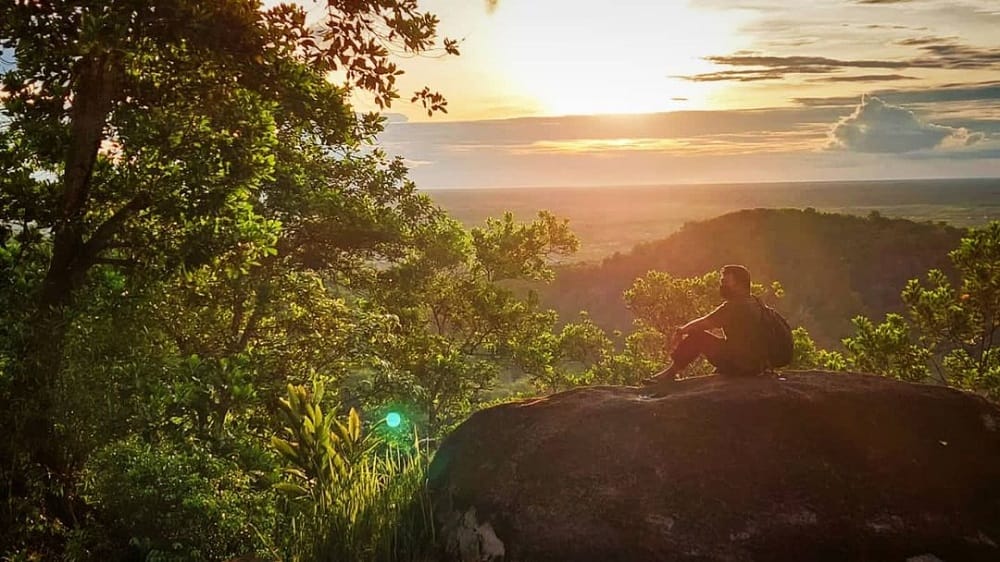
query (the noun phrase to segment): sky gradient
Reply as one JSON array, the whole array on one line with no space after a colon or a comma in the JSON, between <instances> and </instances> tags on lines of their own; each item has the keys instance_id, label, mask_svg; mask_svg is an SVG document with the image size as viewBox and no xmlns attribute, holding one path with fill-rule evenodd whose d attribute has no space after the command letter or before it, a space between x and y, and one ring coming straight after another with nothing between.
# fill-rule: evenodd
<instances>
[{"instance_id":1,"label":"sky gradient","mask_svg":"<svg viewBox=\"0 0 1000 562\"><path fill-rule=\"evenodd\" d=\"M430 118L406 102L393 105L382 141L390 153L405 157L420 187L546 186L1000 176L1000 32L1000 2L987 0L817 0L807 3L760 0L619 0L613 3L588 0L502 0L491 10L485 2L430 0L423 5L441 18L443 35L462 39L462 57L425 57L404 61L408 74L401 83L404 94L427 84L449 98L449 113ZM358 110L373 109L358 99Z\"/></svg>"}]
</instances>

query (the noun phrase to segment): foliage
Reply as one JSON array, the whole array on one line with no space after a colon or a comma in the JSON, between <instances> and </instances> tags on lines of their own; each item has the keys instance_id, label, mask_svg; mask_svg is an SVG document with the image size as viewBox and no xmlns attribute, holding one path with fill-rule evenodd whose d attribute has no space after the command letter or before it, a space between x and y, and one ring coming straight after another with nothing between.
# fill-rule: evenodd
<instances>
[{"instance_id":1,"label":"foliage","mask_svg":"<svg viewBox=\"0 0 1000 562\"><path fill-rule=\"evenodd\" d=\"M913 343L909 328L903 317L897 314L888 314L882 324L876 324L864 317L855 317L854 322L856 329L855 335L845 339L844 344L848 354L848 361L851 369L914 382L926 379L929 374L927 363L929 355L925 349Z\"/></svg>"},{"instance_id":2,"label":"foliage","mask_svg":"<svg viewBox=\"0 0 1000 562\"><path fill-rule=\"evenodd\" d=\"M924 280L911 279L900 294L906 315L891 314L879 325L864 317L855 318L856 333L843 341L848 352L847 362L850 367L906 380L923 381L933 378L940 382L979 392L995 399L1000 397L1000 352L994 342L1000 319L1000 223L993 222L982 228L970 230L949 255L961 282L957 288L940 269L931 269Z\"/></svg>"},{"instance_id":3,"label":"foliage","mask_svg":"<svg viewBox=\"0 0 1000 562\"><path fill-rule=\"evenodd\" d=\"M566 223L542 211L534 222L520 224L509 215L464 232L456 223L442 223L431 240L398 265L380 272L377 288L368 298L399 318L398 336L386 348L384 365L373 382L374 397L385 402L415 402L431 435L437 436L441 430L470 413L482 395L494 386L500 374L512 368L534 376L545 371L554 359L549 349L556 315L541 308L534 294L520 295L511 284L516 281L545 279L551 276L550 259L576 251L576 241Z\"/></svg>"},{"instance_id":4,"label":"foliage","mask_svg":"<svg viewBox=\"0 0 1000 562\"><path fill-rule=\"evenodd\" d=\"M398 97L392 53L422 53L435 48L438 20L411 0L327 3L320 23L307 22L305 8L287 4L265 9L253 0L181 0L88 2L9 2L0 21L0 47L13 51L17 64L3 69L3 123L0 129L0 418L10 436L0 447L0 545L28 556L59 557L72 545L97 544L105 528L109 542L127 540L130 533L150 535L148 548L171 554L173 536L184 551L217 558L241 555L249 543L223 538L208 546L186 538L183 521L202 521L208 529L214 512L189 513L181 503L161 503L162 534L129 529L130 509L144 526L154 519L137 504L113 505L103 475L87 472L94 466L125 479L140 477L162 460L163 476L195 499L208 493L182 478L185 466L211 482L268 472L274 461L253 445L274 430L276 392L320 369L334 377L379 361L371 351L392 335L393 317L364 298L382 269L404 260L447 219L407 179L404 165L368 145L382 126L378 115L357 115L347 102L351 93L366 92L383 108ZM431 111L445 110L445 99L426 87L412 98ZM259 517L233 507L227 525L245 529ZM347 81L341 86L329 81L335 70ZM443 50L456 53L456 42L445 39Z\"/></svg>"},{"instance_id":5,"label":"foliage","mask_svg":"<svg viewBox=\"0 0 1000 562\"><path fill-rule=\"evenodd\" d=\"M285 559L325 561L408 560L426 551L433 543L430 506L424 485L424 476L428 459L417 438L407 451L390 447L374 433L363 431L360 415L352 407L342 422L336 410L323 411L323 383L315 383L311 394L302 386L289 385L287 398L281 399L285 437L272 437L272 444L285 463L286 479L275 486L287 497L293 512L292 534L285 547Z\"/></svg>"},{"instance_id":6,"label":"foliage","mask_svg":"<svg viewBox=\"0 0 1000 562\"><path fill-rule=\"evenodd\" d=\"M665 335L671 335L675 329L690 320L701 316L711 311L720 301L718 289L721 276L717 270L699 277L678 278L662 271L651 271L636 279L630 288L623 293L626 306L638 321L655 329Z\"/></svg>"},{"instance_id":7,"label":"foliage","mask_svg":"<svg viewBox=\"0 0 1000 562\"><path fill-rule=\"evenodd\" d=\"M636 385L642 380L656 373L669 363L669 338L658 330L644 325L640 323L632 332L625 337L622 352L608 355L594 367L594 381L606 384L615 384ZM694 367L694 369L706 369L703 365Z\"/></svg>"},{"instance_id":8,"label":"foliage","mask_svg":"<svg viewBox=\"0 0 1000 562\"><path fill-rule=\"evenodd\" d=\"M179 446L166 443L149 444L134 436L123 441L110 444L93 453L83 472L83 496L97 512L110 537L120 537L119 548L126 543L134 553L146 560L218 560L236 552L244 553L265 552L259 536L269 534L276 518L274 497L265 479L253 476L231 460L214 454L193 442ZM115 558L122 557L124 552L91 552L88 558L101 554Z\"/></svg>"},{"instance_id":9,"label":"foliage","mask_svg":"<svg viewBox=\"0 0 1000 562\"><path fill-rule=\"evenodd\" d=\"M809 335L807 330L801 326L792 330L794 348L793 353L793 361L787 368L792 369L818 369L834 371L847 371L847 361L841 353L817 348L816 344Z\"/></svg>"}]
</instances>

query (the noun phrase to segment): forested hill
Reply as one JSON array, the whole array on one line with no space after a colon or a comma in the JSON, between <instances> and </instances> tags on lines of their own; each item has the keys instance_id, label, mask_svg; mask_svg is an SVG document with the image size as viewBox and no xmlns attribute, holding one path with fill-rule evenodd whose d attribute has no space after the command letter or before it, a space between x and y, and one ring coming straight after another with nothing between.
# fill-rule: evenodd
<instances>
[{"instance_id":1,"label":"forested hill","mask_svg":"<svg viewBox=\"0 0 1000 562\"><path fill-rule=\"evenodd\" d=\"M616 254L597 264L567 265L558 270L555 282L538 290L544 305L556 309L564 320L574 319L580 310L588 310L592 318L605 329L629 330L633 320L621 295L638 277L653 269L684 277L706 274L728 263L746 264L756 282L780 281L786 293L777 306L794 325L804 325L819 344L837 346L840 339L850 333L850 319L859 314L879 319L884 313L901 309L899 293L909 279L924 276L929 269L938 268L953 273L947 254L957 247L964 230L940 224L918 223L902 219L889 219L875 213L866 218L793 209L757 209L740 211L704 221L685 224L680 231L664 239L639 245L627 254Z\"/></svg>"}]
</instances>

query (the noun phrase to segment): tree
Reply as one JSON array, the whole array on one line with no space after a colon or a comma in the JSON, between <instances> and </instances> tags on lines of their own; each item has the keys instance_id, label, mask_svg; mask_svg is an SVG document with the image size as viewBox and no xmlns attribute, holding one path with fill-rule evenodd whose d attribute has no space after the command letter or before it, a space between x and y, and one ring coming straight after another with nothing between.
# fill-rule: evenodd
<instances>
[{"instance_id":1,"label":"tree","mask_svg":"<svg viewBox=\"0 0 1000 562\"><path fill-rule=\"evenodd\" d=\"M372 261L398 259L417 231L441 214L404 179L403 165L364 151L362 144L380 128L377 116L356 116L346 102L350 89L368 90L383 108L398 96L394 82L401 71L390 61L390 50L420 53L435 46L437 20L411 0L329 3L320 26L307 25L304 9L286 4L263 12L254 0L162 0L157 2L61 0L56 2L7 1L0 19L0 47L14 51L17 65L3 71L3 125L0 129L0 264L4 309L0 384L5 426L14 432L3 448L4 498L24 493L35 476L42 480L43 500L4 501L2 528L11 529L22 505L38 505L52 528L73 528L85 514L75 491L80 459L74 452L91 431L62 421L58 402L74 393L67 383L85 381L94 389L128 377L94 380L121 368L100 354L89 370L77 362L93 349L127 351L113 340L143 341L168 372L190 363L202 381L216 379L194 392L211 397L197 406L210 433L220 433L245 382L247 358L255 346L309 324L279 303L281 291L323 285L306 298L334 308L336 286L370 273ZM147 321L111 327L100 318L138 319L141 311L190 310L200 297L213 303L194 323L207 331L199 335L178 326L149 335L121 330L151 328ZM444 99L427 88L413 97L430 110L444 110ZM337 87L326 80L330 71L342 71L348 83ZM456 52L454 41L444 40L444 51ZM134 412L122 411L125 420L135 421Z\"/></svg>"},{"instance_id":2,"label":"tree","mask_svg":"<svg viewBox=\"0 0 1000 562\"><path fill-rule=\"evenodd\" d=\"M550 345L556 317L552 311L542 310L533 292L521 297L512 284L519 281L538 281L552 278L551 259L575 252L578 243L565 222L542 210L535 221L520 224L508 213L466 233L455 223L441 223L434 237L425 239L409 259L380 273L379 280L368 298L400 319L396 342L384 356L387 367L374 375L380 399L413 402L425 419L429 434L435 435L468 413L484 392L492 387L500 373L513 368L532 375L545 369L552 361Z\"/></svg>"},{"instance_id":3,"label":"tree","mask_svg":"<svg viewBox=\"0 0 1000 562\"><path fill-rule=\"evenodd\" d=\"M996 336L1000 323L1000 222L993 222L984 227L972 230L949 255L958 273L961 285L955 288L941 270L930 270L924 282L914 279L908 282L901 295L911 327L918 335L918 342L938 379L942 382L985 393L994 398L1000 396L1000 348Z\"/></svg>"},{"instance_id":4,"label":"tree","mask_svg":"<svg viewBox=\"0 0 1000 562\"><path fill-rule=\"evenodd\" d=\"M856 335L843 340L848 352L847 362L853 368L912 381L922 381L934 378L939 382L983 393L994 398L1000 396L1000 352L995 345L995 336L1000 323L1000 223L994 221L985 227L970 230L960 241L959 247L948 253L961 283L957 289L946 274L938 269L929 270L925 280L911 279L900 293L906 315L890 314L883 323L876 325L865 317L855 317Z\"/></svg>"},{"instance_id":5,"label":"tree","mask_svg":"<svg viewBox=\"0 0 1000 562\"><path fill-rule=\"evenodd\" d=\"M98 265L127 265L151 242L158 258L168 266L200 260L220 244L246 243L247 229L226 228L260 222L252 207L284 184L275 180L275 149L291 142L293 150L308 144L334 149L374 133L372 118L357 124L345 102L345 91L325 82L325 73L342 68L356 86L372 91L382 106L392 101L397 70L381 41L386 40L417 53L433 46L437 19L417 10L416 2L358 2L345 7L332 2L318 37L306 24L304 10L286 5L261 13L255 1L237 0L210 3L170 0L153 5L122 0L117 2L16 3L6 11L0 33L2 45L15 51L18 65L4 74L5 107L11 122L4 132L6 185L2 221L21 224L21 238L52 246L38 295L32 331L49 346L59 341L59 313L85 283L89 270ZM33 364L44 380L59 364ZM30 343L28 357L59 355L34 353ZM454 43L446 40L446 49L454 52Z\"/></svg>"}]
</instances>

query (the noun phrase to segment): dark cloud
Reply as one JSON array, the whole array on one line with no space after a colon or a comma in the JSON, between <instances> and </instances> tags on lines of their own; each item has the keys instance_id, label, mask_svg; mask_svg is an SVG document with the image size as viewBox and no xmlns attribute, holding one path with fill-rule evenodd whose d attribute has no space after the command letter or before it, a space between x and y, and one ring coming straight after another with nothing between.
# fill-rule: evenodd
<instances>
[{"instance_id":1,"label":"dark cloud","mask_svg":"<svg viewBox=\"0 0 1000 562\"><path fill-rule=\"evenodd\" d=\"M866 24L863 28L870 29L882 29L905 30L925 31L929 29L923 26L917 27L904 25L894 24Z\"/></svg>"},{"instance_id":2,"label":"dark cloud","mask_svg":"<svg viewBox=\"0 0 1000 562\"><path fill-rule=\"evenodd\" d=\"M900 45L914 46L925 54L921 57L910 60L911 67L949 69L1000 69L1000 48L995 47L985 48L975 47L963 44L953 37L921 37L900 41Z\"/></svg>"},{"instance_id":3,"label":"dark cloud","mask_svg":"<svg viewBox=\"0 0 1000 562\"><path fill-rule=\"evenodd\" d=\"M789 66L766 69L738 70L731 70L700 74L692 76L673 76L676 78L680 78L698 82L731 81L746 82L783 79L788 74L826 74L835 70L827 67L793 67Z\"/></svg>"},{"instance_id":4,"label":"dark cloud","mask_svg":"<svg viewBox=\"0 0 1000 562\"><path fill-rule=\"evenodd\" d=\"M863 68L900 70L917 68L963 70L1000 70L1000 47L977 47L963 44L954 37L932 37L909 38L898 41L898 45L916 48L920 55L908 59L900 60L839 59L817 56L776 56L738 53L705 57L708 61L735 69L679 77L697 82L712 81L751 81L784 79L787 75L806 74L832 74L849 69Z\"/></svg>"},{"instance_id":5,"label":"dark cloud","mask_svg":"<svg viewBox=\"0 0 1000 562\"><path fill-rule=\"evenodd\" d=\"M705 59L716 64L728 66L756 66L776 68L784 67L805 68L816 67L829 69L838 68L905 68L911 65L905 61L873 60L845 60L814 56L774 56L752 55L730 55L728 56L710 56Z\"/></svg>"},{"instance_id":6,"label":"dark cloud","mask_svg":"<svg viewBox=\"0 0 1000 562\"><path fill-rule=\"evenodd\" d=\"M1000 81L994 82L962 83L951 83L942 85L938 87L907 90L893 89L886 89L874 91L870 93L888 103L903 105L922 103L961 102L972 102L1000 100ZM803 106L820 107L833 107L854 106L858 100L856 96L849 97L801 98L794 98L793 101Z\"/></svg>"},{"instance_id":7,"label":"dark cloud","mask_svg":"<svg viewBox=\"0 0 1000 562\"><path fill-rule=\"evenodd\" d=\"M876 5L885 4L895 4L911 2L913 0L856 0L856 4Z\"/></svg>"},{"instance_id":8,"label":"dark cloud","mask_svg":"<svg viewBox=\"0 0 1000 562\"><path fill-rule=\"evenodd\" d=\"M720 65L735 67L758 67L750 69L727 70L677 77L696 82L723 81L741 81L780 80L791 74L833 74L847 68L874 68L899 69L908 67L908 63L897 61L860 60L842 60L823 57L804 56L730 55L728 56L712 56L705 59Z\"/></svg>"},{"instance_id":9,"label":"dark cloud","mask_svg":"<svg viewBox=\"0 0 1000 562\"><path fill-rule=\"evenodd\" d=\"M868 153L903 153L938 148L945 144L953 146L967 146L984 139L982 133L970 133L967 129L950 127L923 122L911 111L899 106L889 104L874 96L864 97L850 116L840 119L830 132L829 148Z\"/></svg>"},{"instance_id":10,"label":"dark cloud","mask_svg":"<svg viewBox=\"0 0 1000 562\"><path fill-rule=\"evenodd\" d=\"M916 77L898 74L873 74L871 75L847 75L839 76L835 75L812 79L808 80L812 82L877 82L890 81L911 80L916 79Z\"/></svg>"},{"instance_id":11,"label":"dark cloud","mask_svg":"<svg viewBox=\"0 0 1000 562\"><path fill-rule=\"evenodd\" d=\"M926 36L924 37L916 37L903 39L895 42L897 45L922 47L930 45L934 45L944 43L953 43L958 39L954 36L948 37Z\"/></svg>"}]
</instances>

